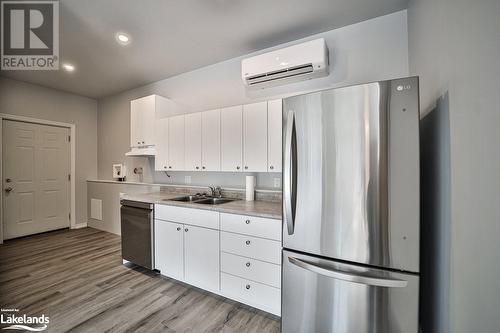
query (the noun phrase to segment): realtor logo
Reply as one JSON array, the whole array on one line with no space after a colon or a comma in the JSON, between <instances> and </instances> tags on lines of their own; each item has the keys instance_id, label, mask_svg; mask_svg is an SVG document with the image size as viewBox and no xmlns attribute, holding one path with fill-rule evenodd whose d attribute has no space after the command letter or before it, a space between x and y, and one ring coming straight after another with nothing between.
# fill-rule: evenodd
<instances>
[{"instance_id":1,"label":"realtor logo","mask_svg":"<svg viewBox=\"0 0 500 333\"><path fill-rule=\"evenodd\" d=\"M57 70L59 66L59 1L1 1L1 70Z\"/></svg>"}]
</instances>

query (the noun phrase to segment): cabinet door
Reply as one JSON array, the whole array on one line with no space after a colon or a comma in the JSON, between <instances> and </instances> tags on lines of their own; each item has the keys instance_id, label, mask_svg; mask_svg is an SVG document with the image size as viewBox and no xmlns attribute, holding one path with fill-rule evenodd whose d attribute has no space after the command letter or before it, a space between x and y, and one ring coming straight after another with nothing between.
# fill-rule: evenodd
<instances>
[{"instance_id":1,"label":"cabinet door","mask_svg":"<svg viewBox=\"0 0 500 333\"><path fill-rule=\"evenodd\" d=\"M221 153L220 154L221 141L220 118L220 110L214 110L210 111L202 112L202 171L221 171L220 163Z\"/></svg>"},{"instance_id":2,"label":"cabinet door","mask_svg":"<svg viewBox=\"0 0 500 333\"><path fill-rule=\"evenodd\" d=\"M268 102L268 172L282 172L282 99L274 100Z\"/></svg>"},{"instance_id":3,"label":"cabinet door","mask_svg":"<svg viewBox=\"0 0 500 333\"><path fill-rule=\"evenodd\" d=\"M160 270L161 274L175 279L182 280L184 279L184 271L183 226L184 225L160 220L155 220L155 269Z\"/></svg>"},{"instance_id":4,"label":"cabinet door","mask_svg":"<svg viewBox=\"0 0 500 333\"><path fill-rule=\"evenodd\" d=\"M137 106L138 102L137 100L131 100L130 121L130 146L133 147L142 146L142 123L140 115L140 108Z\"/></svg>"},{"instance_id":5,"label":"cabinet door","mask_svg":"<svg viewBox=\"0 0 500 333\"><path fill-rule=\"evenodd\" d=\"M155 171L168 171L168 138L169 122L169 118L164 118L158 120L155 124L155 135L156 149L157 153L155 157Z\"/></svg>"},{"instance_id":6,"label":"cabinet door","mask_svg":"<svg viewBox=\"0 0 500 333\"><path fill-rule=\"evenodd\" d=\"M242 106L235 106L221 109L221 170L226 171L235 172L242 171L242 144L243 136L242 127L243 123L242 114Z\"/></svg>"},{"instance_id":7,"label":"cabinet door","mask_svg":"<svg viewBox=\"0 0 500 333\"><path fill-rule=\"evenodd\" d=\"M184 115L169 117L168 144L168 154L169 170L184 170L185 141L184 130L185 117Z\"/></svg>"},{"instance_id":8,"label":"cabinet door","mask_svg":"<svg viewBox=\"0 0 500 333\"><path fill-rule=\"evenodd\" d=\"M155 95L151 95L131 101L131 142L132 146L154 145L154 133L155 111Z\"/></svg>"},{"instance_id":9,"label":"cabinet door","mask_svg":"<svg viewBox=\"0 0 500 333\"><path fill-rule=\"evenodd\" d=\"M195 226L185 225L184 227L185 275L185 281L190 284L212 291L219 291L219 276L220 272L219 257L219 231Z\"/></svg>"},{"instance_id":10,"label":"cabinet door","mask_svg":"<svg viewBox=\"0 0 500 333\"><path fill-rule=\"evenodd\" d=\"M202 153L201 149L202 141L202 113L193 113L185 115L185 170L194 171L201 171L201 165Z\"/></svg>"},{"instance_id":11,"label":"cabinet door","mask_svg":"<svg viewBox=\"0 0 500 333\"><path fill-rule=\"evenodd\" d=\"M243 163L245 172L266 172L268 167L267 164L267 102L261 102L243 106Z\"/></svg>"}]
</instances>

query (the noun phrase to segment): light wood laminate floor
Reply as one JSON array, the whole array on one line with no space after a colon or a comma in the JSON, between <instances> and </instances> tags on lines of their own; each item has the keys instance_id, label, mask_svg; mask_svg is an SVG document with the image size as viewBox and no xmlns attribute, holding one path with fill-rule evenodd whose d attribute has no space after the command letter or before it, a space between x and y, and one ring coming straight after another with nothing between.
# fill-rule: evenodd
<instances>
[{"instance_id":1,"label":"light wood laminate floor","mask_svg":"<svg viewBox=\"0 0 500 333\"><path fill-rule=\"evenodd\" d=\"M89 228L74 230L62 230L9 241L0 246L0 308L17 308L28 315L44 314L50 317L48 332L247 332L280 332L279 320L273 316L229 300L163 277L143 269L134 269L122 265L119 236Z\"/></svg>"}]
</instances>

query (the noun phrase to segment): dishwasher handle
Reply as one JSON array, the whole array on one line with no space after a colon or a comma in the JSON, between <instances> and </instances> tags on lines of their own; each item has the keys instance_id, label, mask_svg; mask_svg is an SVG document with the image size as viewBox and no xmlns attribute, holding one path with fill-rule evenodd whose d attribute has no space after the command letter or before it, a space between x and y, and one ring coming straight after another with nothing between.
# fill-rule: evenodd
<instances>
[{"instance_id":1,"label":"dishwasher handle","mask_svg":"<svg viewBox=\"0 0 500 333\"><path fill-rule=\"evenodd\" d=\"M146 202L135 201L123 199L119 201L121 205L127 207L131 207L135 208L144 209L153 210L154 206L154 204Z\"/></svg>"}]
</instances>

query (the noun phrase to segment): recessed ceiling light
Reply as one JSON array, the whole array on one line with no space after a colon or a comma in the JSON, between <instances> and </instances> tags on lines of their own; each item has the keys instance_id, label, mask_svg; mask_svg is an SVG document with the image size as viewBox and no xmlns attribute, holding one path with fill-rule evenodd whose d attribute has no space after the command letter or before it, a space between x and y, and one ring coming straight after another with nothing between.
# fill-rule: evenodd
<instances>
[{"instance_id":1,"label":"recessed ceiling light","mask_svg":"<svg viewBox=\"0 0 500 333\"><path fill-rule=\"evenodd\" d=\"M128 45L131 41L131 39L129 35L122 32L119 32L115 34L115 37L118 43L124 45Z\"/></svg>"},{"instance_id":2,"label":"recessed ceiling light","mask_svg":"<svg viewBox=\"0 0 500 333\"><path fill-rule=\"evenodd\" d=\"M71 64L67 63L64 63L62 66L65 70L69 72L73 72L75 70L75 66Z\"/></svg>"}]
</instances>

